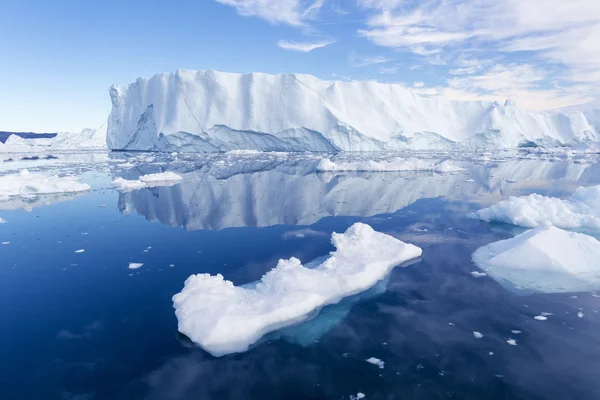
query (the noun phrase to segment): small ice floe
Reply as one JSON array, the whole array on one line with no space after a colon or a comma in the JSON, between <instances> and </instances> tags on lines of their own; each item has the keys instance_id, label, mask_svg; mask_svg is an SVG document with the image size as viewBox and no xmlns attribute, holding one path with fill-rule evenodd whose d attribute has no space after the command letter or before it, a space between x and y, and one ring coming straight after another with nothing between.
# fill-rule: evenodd
<instances>
[{"instance_id":1,"label":"small ice floe","mask_svg":"<svg viewBox=\"0 0 600 400\"><path fill-rule=\"evenodd\" d=\"M140 176L138 180L127 180L120 177L115 179L112 183L118 191L125 191L125 192L149 187L168 186L174 185L180 182L183 178L179 175L172 172L162 172L164 173L159 173L144 175Z\"/></svg>"},{"instance_id":2,"label":"small ice floe","mask_svg":"<svg viewBox=\"0 0 600 400\"><path fill-rule=\"evenodd\" d=\"M548 319L547 317L542 315L538 315L533 318L539 321L544 321Z\"/></svg>"},{"instance_id":3,"label":"small ice floe","mask_svg":"<svg viewBox=\"0 0 600 400\"><path fill-rule=\"evenodd\" d=\"M7 245L10 244L10 241L5 241L0 243L3 245Z\"/></svg>"},{"instance_id":4,"label":"small ice floe","mask_svg":"<svg viewBox=\"0 0 600 400\"><path fill-rule=\"evenodd\" d=\"M520 334L523 332L519 330L511 330L511 333L516 334L514 335Z\"/></svg>"},{"instance_id":5,"label":"small ice floe","mask_svg":"<svg viewBox=\"0 0 600 400\"><path fill-rule=\"evenodd\" d=\"M365 361L369 363L377 366L381 369L383 369L385 364L385 362L379 359L374 357L371 357L365 360Z\"/></svg>"},{"instance_id":6,"label":"small ice floe","mask_svg":"<svg viewBox=\"0 0 600 400\"><path fill-rule=\"evenodd\" d=\"M540 315L543 316L550 316L554 315L553 313L545 312L541 312Z\"/></svg>"},{"instance_id":7,"label":"small ice floe","mask_svg":"<svg viewBox=\"0 0 600 400\"><path fill-rule=\"evenodd\" d=\"M136 263L130 262L128 268L131 269L137 269L143 266L143 263Z\"/></svg>"},{"instance_id":8,"label":"small ice floe","mask_svg":"<svg viewBox=\"0 0 600 400\"><path fill-rule=\"evenodd\" d=\"M357 400L362 399L366 397L362 392L359 392L355 395L350 395L350 400Z\"/></svg>"},{"instance_id":9,"label":"small ice floe","mask_svg":"<svg viewBox=\"0 0 600 400\"><path fill-rule=\"evenodd\" d=\"M471 178L469 179L468 179L464 182L475 182L475 180Z\"/></svg>"},{"instance_id":10,"label":"small ice floe","mask_svg":"<svg viewBox=\"0 0 600 400\"><path fill-rule=\"evenodd\" d=\"M480 219L486 221L499 221L529 228L533 228L548 223L562 229L585 229L596 230L600 229L600 184L599 186L581 187L567 200L535 194L522 197L511 197L492 206L478 211L474 214Z\"/></svg>"},{"instance_id":11,"label":"small ice floe","mask_svg":"<svg viewBox=\"0 0 600 400\"><path fill-rule=\"evenodd\" d=\"M170 264L170 265L168 266L172 268L176 266L174 264Z\"/></svg>"},{"instance_id":12,"label":"small ice floe","mask_svg":"<svg viewBox=\"0 0 600 400\"><path fill-rule=\"evenodd\" d=\"M517 344L516 340L514 339L507 339L506 341L509 345L514 346L518 345Z\"/></svg>"},{"instance_id":13,"label":"small ice floe","mask_svg":"<svg viewBox=\"0 0 600 400\"><path fill-rule=\"evenodd\" d=\"M584 313L580 311L577 313L577 317L579 318L583 318L584 317Z\"/></svg>"},{"instance_id":14,"label":"small ice floe","mask_svg":"<svg viewBox=\"0 0 600 400\"><path fill-rule=\"evenodd\" d=\"M451 326L455 326L455 324L451 322L448 322L448 325Z\"/></svg>"},{"instance_id":15,"label":"small ice floe","mask_svg":"<svg viewBox=\"0 0 600 400\"><path fill-rule=\"evenodd\" d=\"M472 258L476 265L505 288L520 293L562 293L588 291L600 288L600 241L591 236L573 232L569 232L550 225L543 225L525 232L510 239L500 241L481 247L474 252Z\"/></svg>"},{"instance_id":16,"label":"small ice floe","mask_svg":"<svg viewBox=\"0 0 600 400\"><path fill-rule=\"evenodd\" d=\"M422 252L420 248L374 230L366 224L356 223L342 233L333 233L331 241L336 249L320 263L306 268L297 257L279 261L276 267L264 275L260 281L252 285L236 286L221 275L197 274L187 279L181 292L172 297L178 323L178 330L209 353L216 356L245 351L263 336L271 331L302 322L327 305L337 303L344 298L364 291L371 288L388 275L393 268L405 262L421 256Z\"/></svg>"},{"instance_id":17,"label":"small ice floe","mask_svg":"<svg viewBox=\"0 0 600 400\"><path fill-rule=\"evenodd\" d=\"M81 235L88 235L88 232L82 232Z\"/></svg>"},{"instance_id":18,"label":"small ice floe","mask_svg":"<svg viewBox=\"0 0 600 400\"><path fill-rule=\"evenodd\" d=\"M475 331L473 331L473 334L474 338L479 339L483 338L484 335L482 333Z\"/></svg>"},{"instance_id":19,"label":"small ice floe","mask_svg":"<svg viewBox=\"0 0 600 400\"><path fill-rule=\"evenodd\" d=\"M85 249L79 249L74 251L76 253L84 253L85 251Z\"/></svg>"},{"instance_id":20,"label":"small ice floe","mask_svg":"<svg viewBox=\"0 0 600 400\"><path fill-rule=\"evenodd\" d=\"M483 272L477 271L473 271L470 273L473 277L478 278L487 276L487 274Z\"/></svg>"},{"instance_id":21,"label":"small ice floe","mask_svg":"<svg viewBox=\"0 0 600 400\"><path fill-rule=\"evenodd\" d=\"M5 223L8 222L4 219L0 217L0 223Z\"/></svg>"},{"instance_id":22,"label":"small ice floe","mask_svg":"<svg viewBox=\"0 0 600 400\"><path fill-rule=\"evenodd\" d=\"M81 192L90 190L90 185L79 182L77 178L73 177L46 176L41 174L31 173L25 168L18 174L0 176L0 197L49 194L66 193Z\"/></svg>"},{"instance_id":23,"label":"small ice floe","mask_svg":"<svg viewBox=\"0 0 600 400\"><path fill-rule=\"evenodd\" d=\"M494 352L490 351L488 353L489 356L493 356L494 354Z\"/></svg>"}]
</instances>

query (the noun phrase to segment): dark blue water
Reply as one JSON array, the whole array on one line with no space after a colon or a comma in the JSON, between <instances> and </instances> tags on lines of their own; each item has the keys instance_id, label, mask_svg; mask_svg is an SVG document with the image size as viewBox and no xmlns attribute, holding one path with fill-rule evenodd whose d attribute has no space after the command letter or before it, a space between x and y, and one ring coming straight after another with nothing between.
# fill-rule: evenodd
<instances>
[{"instance_id":1,"label":"dark blue water","mask_svg":"<svg viewBox=\"0 0 600 400\"><path fill-rule=\"evenodd\" d=\"M591 293L521 295L507 291L489 277L473 278L471 255L479 246L521 233L523 229L469 219L469 213L508 196L536 192L566 197L579 185L599 184L598 165L517 161L493 165L470 165L465 174L315 174L308 163L296 160L282 162L237 160L220 165L198 159L175 165L185 178L179 185L118 194L107 183L115 176L129 176L169 168L169 164L140 164L128 169L103 165L85 175L94 187L87 195L26 199L30 207L3 204L0 216L8 221L0 227L0 254L0 399L348 399L360 391L369 399L600 399L600 299ZM306 262L332 251L330 232L340 232L358 221L423 248L423 258L395 270L372 290L326 308L310 322L268 336L247 352L216 358L196 347L178 332L171 297L181 290L186 277L197 272L220 273L237 285L255 281L276 265L277 259L295 256ZM384 370L364 361L371 356L386 361ZM541 312L554 313L546 322L532 319ZM129 261L145 264L138 270L128 270ZM506 344L507 338L517 339L517 347ZM484 338L474 339L472 331L483 332Z\"/></svg>"}]
</instances>

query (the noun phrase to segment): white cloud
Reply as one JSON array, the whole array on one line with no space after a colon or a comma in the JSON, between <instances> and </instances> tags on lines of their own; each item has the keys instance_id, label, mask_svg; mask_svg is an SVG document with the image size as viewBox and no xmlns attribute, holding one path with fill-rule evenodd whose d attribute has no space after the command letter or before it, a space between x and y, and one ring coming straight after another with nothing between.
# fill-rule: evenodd
<instances>
[{"instance_id":1,"label":"white cloud","mask_svg":"<svg viewBox=\"0 0 600 400\"><path fill-rule=\"evenodd\" d=\"M276 43L281 48L287 50L300 52L307 53L319 48L322 48L335 42L336 41L330 40L315 42L297 42L281 40Z\"/></svg>"},{"instance_id":2,"label":"white cloud","mask_svg":"<svg viewBox=\"0 0 600 400\"><path fill-rule=\"evenodd\" d=\"M354 67L362 67L372 65L380 64L389 62L392 59L385 57L381 56L377 56L361 55L355 52L351 52L348 58L349 64Z\"/></svg>"},{"instance_id":3,"label":"white cloud","mask_svg":"<svg viewBox=\"0 0 600 400\"><path fill-rule=\"evenodd\" d=\"M425 0L417 2L398 0L358 0L358 5L370 13L363 28L357 32L377 45L402 49L424 58L425 62L449 66L449 73L462 77L449 80L450 86L444 91L463 98L465 93L474 93L476 97L498 97L508 94L518 97L533 108L556 105L565 101L582 101L598 94L600 83L600 0ZM465 52L475 55L479 62L468 65L460 62L458 55ZM531 65L554 66L554 72L533 69ZM577 92L566 85L560 87L552 82L567 82L577 85ZM509 70L501 70L493 66L498 62L506 64ZM513 64L516 56L522 65Z\"/></svg>"},{"instance_id":4,"label":"white cloud","mask_svg":"<svg viewBox=\"0 0 600 400\"><path fill-rule=\"evenodd\" d=\"M252 16L261 18L275 24L285 24L293 26L304 26L307 20L313 17L322 7L325 0L305 1L307 0L215 0L222 4L234 7L239 14L243 16Z\"/></svg>"}]
</instances>

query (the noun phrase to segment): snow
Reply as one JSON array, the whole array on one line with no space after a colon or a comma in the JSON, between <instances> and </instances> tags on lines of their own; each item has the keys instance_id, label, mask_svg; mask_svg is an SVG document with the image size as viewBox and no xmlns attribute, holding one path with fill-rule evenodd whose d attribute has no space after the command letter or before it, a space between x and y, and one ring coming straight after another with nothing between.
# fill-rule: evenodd
<instances>
[{"instance_id":1,"label":"snow","mask_svg":"<svg viewBox=\"0 0 600 400\"><path fill-rule=\"evenodd\" d=\"M120 177L113 180L112 184L120 191L128 191L151 187L166 186L171 186L180 182L183 178L179 175L172 172L161 172L163 173L158 173L143 175L136 180L127 180Z\"/></svg>"},{"instance_id":2,"label":"snow","mask_svg":"<svg viewBox=\"0 0 600 400\"><path fill-rule=\"evenodd\" d=\"M530 228L536 227L544 223L550 223L560 228L573 229L600 230L600 186L578 188L570 199L566 200L534 194L522 197L512 197L475 213L478 218L485 221L499 221Z\"/></svg>"},{"instance_id":3,"label":"snow","mask_svg":"<svg viewBox=\"0 0 600 400\"><path fill-rule=\"evenodd\" d=\"M503 286L515 291L548 293L590 291L600 288L600 242L593 237L579 233L565 231L550 225L544 225L525 232L510 239L500 241L479 248L472 256L474 262L490 276Z\"/></svg>"},{"instance_id":4,"label":"snow","mask_svg":"<svg viewBox=\"0 0 600 400\"><path fill-rule=\"evenodd\" d=\"M143 263L136 263L130 262L128 268L131 269L138 269L143 266Z\"/></svg>"},{"instance_id":5,"label":"snow","mask_svg":"<svg viewBox=\"0 0 600 400\"><path fill-rule=\"evenodd\" d=\"M374 357L371 357L365 360L366 361L371 364L378 366L380 369L384 369L385 362L379 359Z\"/></svg>"},{"instance_id":6,"label":"snow","mask_svg":"<svg viewBox=\"0 0 600 400\"><path fill-rule=\"evenodd\" d=\"M279 261L276 267L263 276L259 283L248 286L236 286L221 275L198 274L188 277L181 292L172 297L180 331L208 352L216 356L245 351L265 334L305 320L311 314L327 305L337 303L343 298L369 289L386 276L393 267L420 256L421 249L374 230L368 225L356 222L343 234L333 233L331 241L336 248L325 261L311 268L303 266L297 258Z\"/></svg>"},{"instance_id":7,"label":"snow","mask_svg":"<svg viewBox=\"0 0 600 400\"><path fill-rule=\"evenodd\" d=\"M283 151L371 151L409 149L492 148L514 148L523 144L553 145L600 141L600 104L589 104L584 108L537 112L521 110L511 102L502 103L486 101L454 101L432 96L422 96L399 84L387 84L368 81L324 81L309 75L295 74L272 75L261 73L239 74L210 71L177 70L176 72L158 74L150 78L140 78L126 87L112 86L109 91L113 107L108 120L107 141L108 149L118 149L193 152L215 152L236 150Z\"/></svg>"},{"instance_id":8,"label":"snow","mask_svg":"<svg viewBox=\"0 0 600 400\"><path fill-rule=\"evenodd\" d=\"M67 176L63 177L55 176L50 176L34 173L30 173L27 169L23 169L17 174L13 174L0 176L0 198L7 198L11 196L34 195L45 194L68 193L86 191L90 189L90 185L79 182L77 178Z\"/></svg>"},{"instance_id":9,"label":"snow","mask_svg":"<svg viewBox=\"0 0 600 400\"><path fill-rule=\"evenodd\" d=\"M412 171L458 172L466 170L448 160L438 163L434 161L414 158L404 159L399 159L379 162L371 160L354 162L336 163L326 158L322 158L317 166L317 171L322 172L349 171L389 172Z\"/></svg>"}]
</instances>

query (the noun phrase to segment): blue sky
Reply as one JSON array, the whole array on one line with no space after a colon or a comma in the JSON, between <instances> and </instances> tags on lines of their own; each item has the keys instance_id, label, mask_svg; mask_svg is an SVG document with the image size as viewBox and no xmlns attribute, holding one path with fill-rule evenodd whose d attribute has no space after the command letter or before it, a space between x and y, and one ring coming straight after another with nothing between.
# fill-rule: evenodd
<instances>
[{"instance_id":1,"label":"blue sky","mask_svg":"<svg viewBox=\"0 0 600 400\"><path fill-rule=\"evenodd\" d=\"M125 85L138 77L179 69L212 69L231 72L306 73L325 79L373 80L403 84L423 95L462 100L515 100L520 107L531 109L549 109L594 100L600 90L600 1L594 0L324 0L237 0L145 1L0 0L0 130L43 131L74 131L103 124L110 110L107 88L113 83Z\"/></svg>"}]
</instances>

